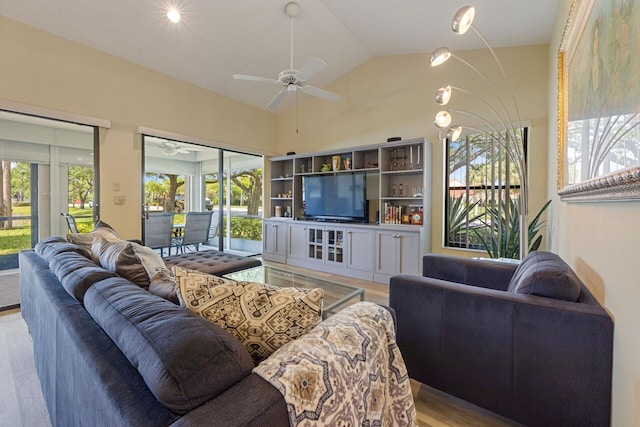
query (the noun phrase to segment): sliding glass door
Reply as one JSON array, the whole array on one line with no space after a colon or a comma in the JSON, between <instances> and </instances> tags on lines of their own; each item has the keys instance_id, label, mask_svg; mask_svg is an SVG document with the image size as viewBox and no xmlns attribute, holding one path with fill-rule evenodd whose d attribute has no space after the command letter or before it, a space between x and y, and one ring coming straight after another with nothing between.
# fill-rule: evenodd
<instances>
[{"instance_id":1,"label":"sliding glass door","mask_svg":"<svg viewBox=\"0 0 640 427\"><path fill-rule=\"evenodd\" d=\"M97 128L8 112L0 110L0 269L18 268L17 255L20 250L33 247L38 240L51 236L63 236L67 231L66 220L59 214L69 213L75 216L81 231L89 231L98 213L97 198L97 175L94 164L97 150L96 138Z\"/></svg>"},{"instance_id":2,"label":"sliding glass door","mask_svg":"<svg viewBox=\"0 0 640 427\"><path fill-rule=\"evenodd\" d=\"M143 225L148 216L158 212L174 212L174 223L178 226L184 222L184 213L191 211L214 211L213 220L209 236L208 247L220 250L233 251L245 254L261 253L262 207L262 168L263 158L259 156L149 136L143 136L145 154L143 168L145 172Z\"/></svg>"}]
</instances>

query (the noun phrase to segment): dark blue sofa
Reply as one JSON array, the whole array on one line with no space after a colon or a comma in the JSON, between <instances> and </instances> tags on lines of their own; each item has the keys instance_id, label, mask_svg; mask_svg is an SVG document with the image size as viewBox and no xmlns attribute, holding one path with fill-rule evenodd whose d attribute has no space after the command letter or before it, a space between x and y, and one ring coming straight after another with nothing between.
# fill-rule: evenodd
<instances>
[{"instance_id":1,"label":"dark blue sofa","mask_svg":"<svg viewBox=\"0 0 640 427\"><path fill-rule=\"evenodd\" d=\"M390 279L390 306L397 312L397 340L411 378L529 426L606 426L610 424L613 333L613 320L566 263L555 254L547 252L531 252L520 265L508 263L431 254L423 257L423 276L397 275Z\"/></svg>"},{"instance_id":2,"label":"dark blue sofa","mask_svg":"<svg viewBox=\"0 0 640 427\"><path fill-rule=\"evenodd\" d=\"M251 371L254 365L246 349L227 332L208 321L179 307L100 267L88 258L80 247L54 238L19 254L22 314L33 340L35 364L51 421L54 426L289 426L286 406L280 392Z\"/></svg>"}]
</instances>

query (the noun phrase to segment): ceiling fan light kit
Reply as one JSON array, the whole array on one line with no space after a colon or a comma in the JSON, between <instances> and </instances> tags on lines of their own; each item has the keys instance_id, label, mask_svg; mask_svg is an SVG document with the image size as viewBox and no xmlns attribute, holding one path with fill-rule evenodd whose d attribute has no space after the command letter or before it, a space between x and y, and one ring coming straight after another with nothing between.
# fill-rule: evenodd
<instances>
[{"instance_id":1,"label":"ceiling fan light kit","mask_svg":"<svg viewBox=\"0 0 640 427\"><path fill-rule=\"evenodd\" d=\"M272 109L278 106L281 101L290 93L295 93L300 89L305 93L329 101L335 101L340 98L338 95L330 92L307 84L306 81L316 74L326 66L326 62L319 58L315 57L312 58L298 70L294 69L293 56L293 19L298 15L300 10L299 5L295 2L290 2L285 5L284 12L290 19L291 44L290 55L290 69L284 70L279 73L278 79L273 79L257 76L238 74L234 74L234 79L279 85L283 87L279 93L277 93L267 105L267 109Z\"/></svg>"}]
</instances>

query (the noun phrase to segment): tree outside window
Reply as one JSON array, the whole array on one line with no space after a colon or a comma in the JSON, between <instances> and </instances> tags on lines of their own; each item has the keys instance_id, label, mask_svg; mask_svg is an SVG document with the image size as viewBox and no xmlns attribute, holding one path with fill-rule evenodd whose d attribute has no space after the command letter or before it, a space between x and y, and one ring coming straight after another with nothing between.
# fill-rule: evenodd
<instances>
[{"instance_id":1,"label":"tree outside window","mask_svg":"<svg viewBox=\"0 0 640 427\"><path fill-rule=\"evenodd\" d=\"M449 247L469 249L486 250L486 244L497 234L519 233L519 229L501 226L518 220L520 181L515 164L498 141L504 137L486 132L464 136L456 141L446 141L445 223L444 246ZM497 240L510 238L514 236L500 235Z\"/></svg>"}]
</instances>

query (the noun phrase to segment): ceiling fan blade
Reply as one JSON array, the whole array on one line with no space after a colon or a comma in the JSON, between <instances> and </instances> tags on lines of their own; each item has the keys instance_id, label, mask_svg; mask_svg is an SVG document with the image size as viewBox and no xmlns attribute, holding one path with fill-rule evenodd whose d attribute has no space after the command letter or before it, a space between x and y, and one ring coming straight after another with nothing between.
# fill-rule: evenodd
<instances>
[{"instance_id":1,"label":"ceiling fan blade","mask_svg":"<svg viewBox=\"0 0 640 427\"><path fill-rule=\"evenodd\" d=\"M308 94L314 96L324 99L328 101L336 101L339 99L339 95L313 86L305 85L303 87L303 91Z\"/></svg>"},{"instance_id":2,"label":"ceiling fan blade","mask_svg":"<svg viewBox=\"0 0 640 427\"><path fill-rule=\"evenodd\" d=\"M280 81L273 79L255 76L238 74L234 74L233 77L234 79L251 81L258 82L281 85Z\"/></svg>"},{"instance_id":3,"label":"ceiling fan blade","mask_svg":"<svg viewBox=\"0 0 640 427\"><path fill-rule=\"evenodd\" d=\"M326 66L326 62L319 58L313 57L304 65L298 70L296 77L298 80L303 82L310 78Z\"/></svg>"},{"instance_id":4,"label":"ceiling fan blade","mask_svg":"<svg viewBox=\"0 0 640 427\"><path fill-rule=\"evenodd\" d=\"M276 108L278 104L285 98L288 93L289 92L285 89L276 94L275 96L269 103L267 106L268 109Z\"/></svg>"}]
</instances>

